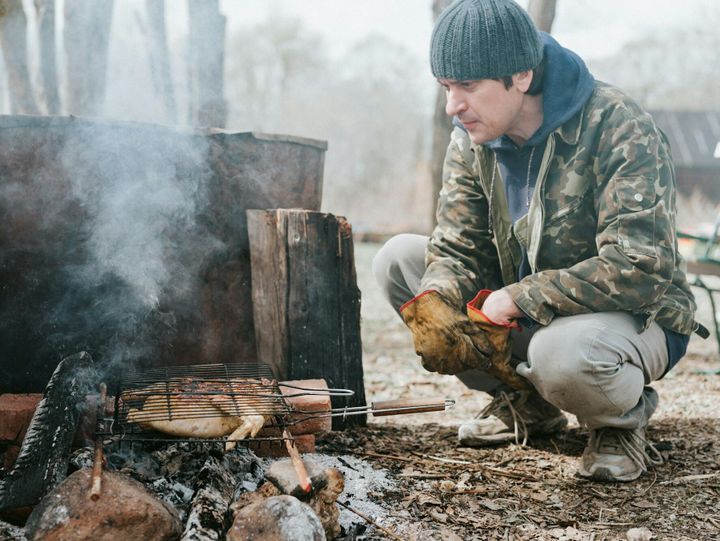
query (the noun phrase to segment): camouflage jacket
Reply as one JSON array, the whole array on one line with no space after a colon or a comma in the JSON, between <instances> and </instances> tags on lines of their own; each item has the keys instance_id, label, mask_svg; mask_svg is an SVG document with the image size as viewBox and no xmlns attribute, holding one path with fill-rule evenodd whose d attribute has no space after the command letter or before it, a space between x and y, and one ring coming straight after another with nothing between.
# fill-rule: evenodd
<instances>
[{"instance_id":1,"label":"camouflage jacket","mask_svg":"<svg viewBox=\"0 0 720 541\"><path fill-rule=\"evenodd\" d=\"M500 172L492 151L481 145L474 146L463 129L455 129L446 155L437 216L438 224L429 241L421 290L436 289L460 307L480 289L505 287L520 309L540 324L547 325L554 317L606 311L627 311L645 318L645 329L652 321L687 336L698 327L694 317L696 306L684 272L684 262L678 252L675 228L675 178L667 141L648 114L615 87L599 82L581 111L549 135L528 214L512 225ZM517 282L522 255L521 245L526 248L532 274Z\"/></svg>"}]
</instances>

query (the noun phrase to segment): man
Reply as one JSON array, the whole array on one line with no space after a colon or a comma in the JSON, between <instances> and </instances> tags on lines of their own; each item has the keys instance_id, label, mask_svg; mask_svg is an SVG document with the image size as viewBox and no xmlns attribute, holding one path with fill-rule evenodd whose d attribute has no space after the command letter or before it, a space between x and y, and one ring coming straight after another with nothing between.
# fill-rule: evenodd
<instances>
[{"instance_id":1,"label":"man","mask_svg":"<svg viewBox=\"0 0 720 541\"><path fill-rule=\"evenodd\" d=\"M440 15L432 33L430 54L432 72L447 92L446 111L455 125L445 159L436 227L430 238L404 234L390 240L375 257L373 270L387 297L412 331L415 347L427 370L455 374L470 388L491 393L495 398L478 418L459 427L460 444L482 446L558 432L568 424L562 410L573 413L591 432L578 471L581 476L606 481L631 481L661 458L646 440L645 429L659 399L649 383L660 378L685 354L690 333L705 330L694 321L695 303L684 273L675 238L675 178L667 141L648 114L618 89L594 80L581 59L535 27L526 12L511 0L457 0Z\"/></svg>"}]
</instances>

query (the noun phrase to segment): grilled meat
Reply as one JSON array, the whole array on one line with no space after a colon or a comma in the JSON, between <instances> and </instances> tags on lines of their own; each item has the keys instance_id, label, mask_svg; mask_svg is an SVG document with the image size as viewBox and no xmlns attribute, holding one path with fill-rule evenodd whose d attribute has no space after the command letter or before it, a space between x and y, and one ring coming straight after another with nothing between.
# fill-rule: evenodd
<instances>
[{"instance_id":1,"label":"grilled meat","mask_svg":"<svg viewBox=\"0 0 720 541\"><path fill-rule=\"evenodd\" d=\"M175 378L166 382L158 383L121 394L122 400L130 406L143 406L128 408L127 420L145 428L180 437L208 438L228 436L228 440L238 440L250 437L255 437L270 417L267 413L267 398L258 395L263 393L261 380L205 381L195 381L190 378ZM236 445L236 441L226 441L225 450L232 450Z\"/></svg>"}]
</instances>

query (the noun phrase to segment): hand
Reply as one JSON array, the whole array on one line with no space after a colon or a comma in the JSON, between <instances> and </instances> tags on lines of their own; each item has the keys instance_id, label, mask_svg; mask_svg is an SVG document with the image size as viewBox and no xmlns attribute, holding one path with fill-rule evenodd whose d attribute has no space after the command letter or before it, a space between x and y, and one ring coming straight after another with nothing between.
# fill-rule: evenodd
<instances>
[{"instance_id":1,"label":"hand","mask_svg":"<svg viewBox=\"0 0 720 541\"><path fill-rule=\"evenodd\" d=\"M506 324L487 316L486 308L491 297L498 299L496 306L501 308L505 306L509 308L505 313L513 313L512 308L518 309L510 297L502 290L494 292L487 290L481 290L467 305L467 311L469 319L477 324L486 334L494 349L493 353L490 357L491 368L487 372L514 389L527 389L531 387L528 381L519 375L516 371L512 361L512 348L510 334L511 328L517 326L511 317ZM500 319L497 309L493 314Z\"/></svg>"},{"instance_id":2,"label":"hand","mask_svg":"<svg viewBox=\"0 0 720 541\"><path fill-rule=\"evenodd\" d=\"M482 306L482 311L492 322L502 325L511 325L516 319L524 316L524 312L518 308L512 298L504 289L500 289L493 292L486 298Z\"/></svg>"}]
</instances>

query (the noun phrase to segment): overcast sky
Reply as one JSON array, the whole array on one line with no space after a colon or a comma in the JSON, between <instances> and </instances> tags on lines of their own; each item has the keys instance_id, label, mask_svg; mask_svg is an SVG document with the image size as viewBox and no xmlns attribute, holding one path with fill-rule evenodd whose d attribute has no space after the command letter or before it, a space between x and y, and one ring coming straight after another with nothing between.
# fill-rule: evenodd
<instances>
[{"instance_id":1,"label":"overcast sky","mask_svg":"<svg viewBox=\"0 0 720 541\"><path fill-rule=\"evenodd\" d=\"M431 0L221 0L221 8L228 17L228 24L232 28L282 14L300 17L307 27L324 36L331 53L340 54L356 41L371 33L379 33L390 37L425 60L432 25L431 14ZM588 59L598 58L612 54L634 36L686 26L712 10L719 12L720 4L719 0L558 0L558 11L553 32L561 43ZM528 0L518 0L525 7Z\"/></svg>"}]
</instances>

